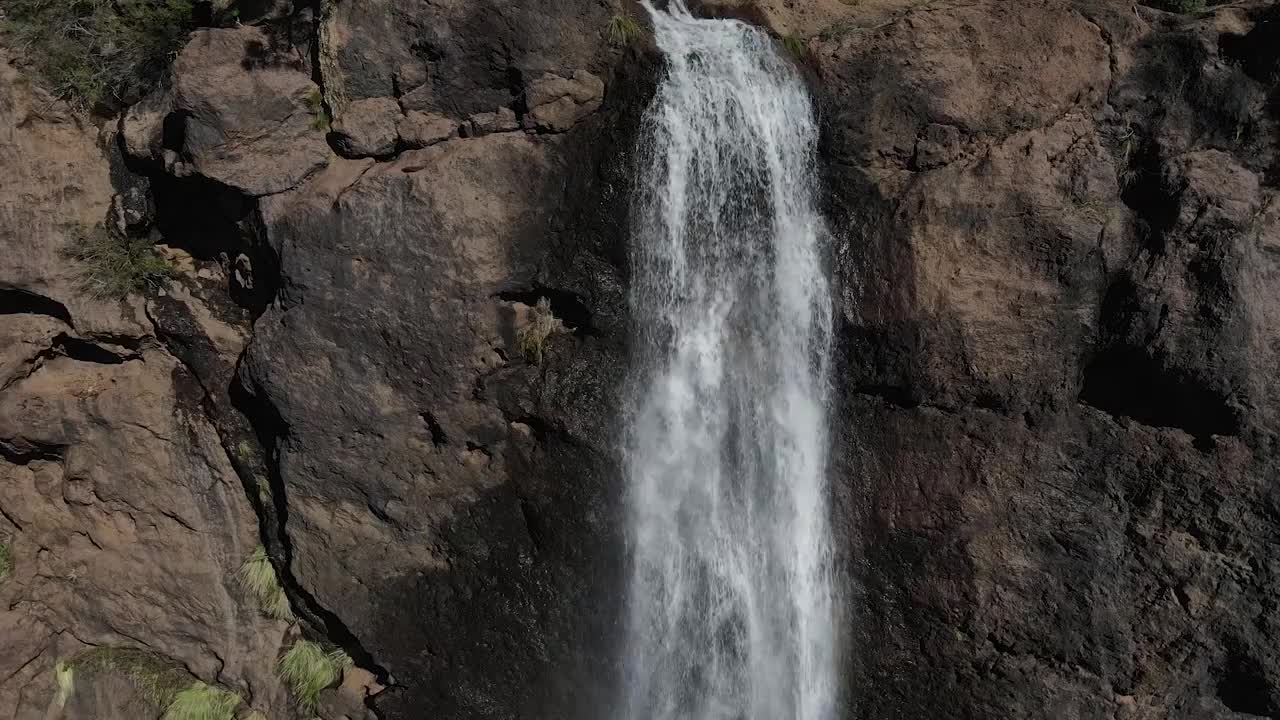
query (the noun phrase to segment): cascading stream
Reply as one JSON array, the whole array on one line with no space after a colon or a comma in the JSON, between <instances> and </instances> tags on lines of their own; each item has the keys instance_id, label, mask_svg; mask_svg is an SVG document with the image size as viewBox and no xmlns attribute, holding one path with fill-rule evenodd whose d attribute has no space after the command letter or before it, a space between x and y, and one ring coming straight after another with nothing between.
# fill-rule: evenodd
<instances>
[{"instance_id":1,"label":"cascading stream","mask_svg":"<svg viewBox=\"0 0 1280 720\"><path fill-rule=\"evenodd\" d=\"M768 35L739 21L695 19L679 0L671 0L669 12L649 9L667 69L646 118L641 144L640 195L633 221L631 308L636 330L626 462L633 565L629 602L625 703L627 720L829 720L836 702L834 598L825 475L831 306L823 256L824 225L815 205L817 131L809 98L794 66L778 55Z\"/></svg>"}]
</instances>

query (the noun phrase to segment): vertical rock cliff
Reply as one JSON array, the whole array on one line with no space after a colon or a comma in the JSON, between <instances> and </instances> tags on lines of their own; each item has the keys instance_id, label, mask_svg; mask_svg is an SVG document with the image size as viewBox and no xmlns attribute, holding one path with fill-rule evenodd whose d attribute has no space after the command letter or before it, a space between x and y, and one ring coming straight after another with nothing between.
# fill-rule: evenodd
<instances>
[{"instance_id":1,"label":"vertical rock cliff","mask_svg":"<svg viewBox=\"0 0 1280 720\"><path fill-rule=\"evenodd\" d=\"M596 718L614 702L624 575L617 442L627 359L626 254L637 123L660 70L640 7L608 1L198 2L190 32L147 90L89 109L47 82L29 44L6 28L0 80L0 337L0 715L21 718L157 717L194 682L238 695L235 713L287 717ZM766 25L807 74L818 113L836 295L834 516L845 603L842 718L1236 718L1280 716L1277 417L1278 94L1280 16L1273 2L1245 0L1186 13L1105 0L892 0L713 3L699 9ZM278 674L278 657L304 639L352 659L308 707ZM240 578L260 544L288 610L269 611ZM103 275L104 256L131 272Z\"/></svg>"}]
</instances>

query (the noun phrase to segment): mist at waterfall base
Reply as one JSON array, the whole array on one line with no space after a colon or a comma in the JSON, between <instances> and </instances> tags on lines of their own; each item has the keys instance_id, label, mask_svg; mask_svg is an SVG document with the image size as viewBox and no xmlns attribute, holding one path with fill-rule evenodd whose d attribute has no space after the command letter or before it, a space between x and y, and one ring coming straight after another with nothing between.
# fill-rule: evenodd
<instances>
[{"instance_id":1,"label":"mist at waterfall base","mask_svg":"<svg viewBox=\"0 0 1280 720\"><path fill-rule=\"evenodd\" d=\"M622 714L626 720L827 720L833 716L838 691L835 668L837 645L826 483L828 373L832 310L822 251L826 232L815 206L817 130L812 106L797 71L764 32L737 21L694 18L678 0L663 12L647 6L666 68L644 122L632 230L630 307L635 326L626 433L627 517L633 569L628 590Z\"/></svg>"}]
</instances>

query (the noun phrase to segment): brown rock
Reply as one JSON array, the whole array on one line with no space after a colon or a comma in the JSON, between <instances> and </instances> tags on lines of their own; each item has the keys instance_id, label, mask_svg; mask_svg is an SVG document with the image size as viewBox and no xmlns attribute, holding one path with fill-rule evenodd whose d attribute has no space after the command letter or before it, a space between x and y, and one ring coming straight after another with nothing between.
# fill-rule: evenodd
<instances>
[{"instance_id":1,"label":"brown rock","mask_svg":"<svg viewBox=\"0 0 1280 720\"><path fill-rule=\"evenodd\" d=\"M409 111L399 120L398 131L401 141L410 148L424 148L455 136L458 132L458 122L437 114L414 111Z\"/></svg>"},{"instance_id":2,"label":"brown rock","mask_svg":"<svg viewBox=\"0 0 1280 720\"><path fill-rule=\"evenodd\" d=\"M480 113L472 115L468 120L467 127L468 135L476 136L498 132L506 132L518 130L521 126L514 111L509 108L504 107L490 113Z\"/></svg>"},{"instance_id":3,"label":"brown rock","mask_svg":"<svg viewBox=\"0 0 1280 720\"><path fill-rule=\"evenodd\" d=\"M124 150L130 156L141 159L153 159L162 157L163 124L165 119L173 109L171 95L158 90L149 94L140 101L127 109L120 118L119 127L120 135L124 142Z\"/></svg>"},{"instance_id":4,"label":"brown rock","mask_svg":"<svg viewBox=\"0 0 1280 720\"><path fill-rule=\"evenodd\" d=\"M577 121L598 109L603 99L604 83L600 78L584 70L575 70L569 79L547 72L526 87L525 95L528 111L525 122L527 126L545 131L562 132L572 127Z\"/></svg>"},{"instance_id":5,"label":"brown rock","mask_svg":"<svg viewBox=\"0 0 1280 720\"><path fill-rule=\"evenodd\" d=\"M246 26L198 30L178 56L173 67L173 106L183 120L181 165L176 173L193 172L254 195L267 195L289 189L326 163L331 154L317 121L319 89L302 70L270 55L271 41L258 27ZM251 60L266 55L260 62Z\"/></svg>"},{"instance_id":6,"label":"brown rock","mask_svg":"<svg viewBox=\"0 0 1280 720\"><path fill-rule=\"evenodd\" d=\"M44 315L84 334L141 335L146 327L138 306L104 303L85 292L82 267L68 257L95 225L107 220L113 191L108 160L98 140L96 129L77 116L72 108L30 86L8 60L8 53L0 49L0 105L0 163L5 169L6 182L0 184L0 247L6 260L0 264L0 299L6 311ZM14 319L15 315L0 315L0 319Z\"/></svg>"},{"instance_id":7,"label":"brown rock","mask_svg":"<svg viewBox=\"0 0 1280 720\"><path fill-rule=\"evenodd\" d=\"M383 97L358 100L350 103L333 126L338 146L346 157L378 157L390 155L395 152L398 135L397 127L406 120L396 99Z\"/></svg>"},{"instance_id":8,"label":"brown rock","mask_svg":"<svg viewBox=\"0 0 1280 720\"><path fill-rule=\"evenodd\" d=\"M69 651L52 648L61 629L69 629L83 643L148 649L180 661L202 679L242 678L261 688L265 702L273 702L272 662L284 629L283 623L267 620L235 586L235 572L257 543L257 521L215 432L202 415L189 378L166 353L147 350L136 357L106 364L61 357L50 359L0 393L0 444L6 459L0 461L0 501L15 570L0 585L3 606L1 628L25 618L55 630L43 634L40 666L51 677L53 662ZM0 685L0 707L46 707L50 696L22 693L22 686ZM33 657L0 653L0 671L7 676ZM4 635L0 645L17 648L20 637Z\"/></svg>"}]
</instances>

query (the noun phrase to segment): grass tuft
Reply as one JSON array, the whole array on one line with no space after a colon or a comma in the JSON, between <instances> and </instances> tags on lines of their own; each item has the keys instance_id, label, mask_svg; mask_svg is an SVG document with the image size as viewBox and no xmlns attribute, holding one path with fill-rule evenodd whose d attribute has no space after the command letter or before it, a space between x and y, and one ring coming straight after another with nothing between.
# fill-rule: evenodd
<instances>
[{"instance_id":1,"label":"grass tuft","mask_svg":"<svg viewBox=\"0 0 1280 720\"><path fill-rule=\"evenodd\" d=\"M62 660L58 660L55 666L55 680L57 688L57 692L55 698L56 705L60 708L64 706L74 692L75 686L75 672L72 665Z\"/></svg>"},{"instance_id":2,"label":"grass tuft","mask_svg":"<svg viewBox=\"0 0 1280 720\"><path fill-rule=\"evenodd\" d=\"M608 34L611 43L621 46L627 45L633 40L641 36L644 31L635 17L628 13L612 15L608 27Z\"/></svg>"},{"instance_id":3,"label":"grass tuft","mask_svg":"<svg viewBox=\"0 0 1280 720\"><path fill-rule=\"evenodd\" d=\"M281 679L289 686L298 705L304 710L309 712L314 710L318 702L320 692L336 683L344 670L353 664L351 658L339 648L327 652L319 643L299 639L280 659L278 669Z\"/></svg>"},{"instance_id":4,"label":"grass tuft","mask_svg":"<svg viewBox=\"0 0 1280 720\"><path fill-rule=\"evenodd\" d=\"M259 544L239 568L239 581L242 588L257 601L264 613L270 617L281 620L290 620L294 618L288 599L279 582L274 568L263 546Z\"/></svg>"},{"instance_id":5,"label":"grass tuft","mask_svg":"<svg viewBox=\"0 0 1280 720\"><path fill-rule=\"evenodd\" d=\"M165 707L172 703L179 692L191 684L191 676L181 665L160 655L142 650L127 648L98 647L78 654L67 664L77 672L98 673L117 673L123 676L139 691L140 695L158 708Z\"/></svg>"},{"instance_id":6,"label":"grass tuft","mask_svg":"<svg viewBox=\"0 0 1280 720\"><path fill-rule=\"evenodd\" d=\"M10 575L13 569L13 563L9 544L5 542L0 542L0 580L4 579Z\"/></svg>"},{"instance_id":7,"label":"grass tuft","mask_svg":"<svg viewBox=\"0 0 1280 720\"><path fill-rule=\"evenodd\" d=\"M178 692L162 717L162 720L233 720L236 709L241 702L240 696L233 692L197 681L188 687Z\"/></svg>"},{"instance_id":8,"label":"grass tuft","mask_svg":"<svg viewBox=\"0 0 1280 720\"><path fill-rule=\"evenodd\" d=\"M803 57L807 50L807 47L804 40L795 34L788 34L781 38L784 48L794 57L799 58Z\"/></svg>"},{"instance_id":9,"label":"grass tuft","mask_svg":"<svg viewBox=\"0 0 1280 720\"><path fill-rule=\"evenodd\" d=\"M314 130L326 130L330 127L332 120L326 107L325 106L323 96L320 90L317 88L311 91L305 98L305 103L308 111L311 116L311 124Z\"/></svg>"},{"instance_id":10,"label":"grass tuft","mask_svg":"<svg viewBox=\"0 0 1280 720\"><path fill-rule=\"evenodd\" d=\"M557 322L551 310L549 298L540 298L532 309L529 324L520 331L517 338L519 347L528 362L532 364L538 364L542 361L547 340L555 330Z\"/></svg>"},{"instance_id":11,"label":"grass tuft","mask_svg":"<svg viewBox=\"0 0 1280 720\"><path fill-rule=\"evenodd\" d=\"M253 710L245 716L244 720L268 720L266 715L264 712L257 710Z\"/></svg>"},{"instance_id":12,"label":"grass tuft","mask_svg":"<svg viewBox=\"0 0 1280 720\"><path fill-rule=\"evenodd\" d=\"M51 92L82 106L91 106L98 103L119 107L136 101L159 76L194 24L193 0L5 0L3 18L0 23L7 45L16 50L16 55L29 62L36 75Z\"/></svg>"},{"instance_id":13,"label":"grass tuft","mask_svg":"<svg viewBox=\"0 0 1280 720\"><path fill-rule=\"evenodd\" d=\"M94 295L109 298L122 298L130 294L158 290L173 273L173 268L169 261L158 254L151 243L145 238L121 236L100 226L82 234L70 255L84 264L82 279L87 290Z\"/></svg>"}]
</instances>

